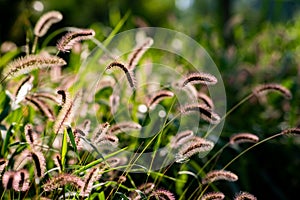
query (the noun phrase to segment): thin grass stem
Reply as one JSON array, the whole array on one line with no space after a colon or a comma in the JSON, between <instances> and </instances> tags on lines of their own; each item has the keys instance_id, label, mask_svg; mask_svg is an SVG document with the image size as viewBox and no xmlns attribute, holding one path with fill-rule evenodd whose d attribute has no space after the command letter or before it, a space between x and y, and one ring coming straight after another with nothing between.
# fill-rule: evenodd
<instances>
[{"instance_id":1,"label":"thin grass stem","mask_svg":"<svg viewBox=\"0 0 300 200\"><path fill-rule=\"evenodd\" d=\"M225 121L225 118L238 108L240 106L247 101L252 97L253 97L253 93L249 94L249 95L245 97L239 102L234 106L222 117L221 118L219 121L220 124L224 119ZM219 125L217 124L215 124L211 129L207 131L205 135L204 134L203 138L207 138L212 131Z\"/></svg>"}]
</instances>

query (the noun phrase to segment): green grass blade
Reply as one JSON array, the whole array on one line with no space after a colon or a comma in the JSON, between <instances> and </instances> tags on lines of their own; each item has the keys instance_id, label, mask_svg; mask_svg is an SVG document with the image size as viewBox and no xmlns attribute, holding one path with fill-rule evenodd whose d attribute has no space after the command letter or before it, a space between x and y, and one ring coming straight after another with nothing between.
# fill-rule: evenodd
<instances>
[{"instance_id":1,"label":"green grass blade","mask_svg":"<svg viewBox=\"0 0 300 200\"><path fill-rule=\"evenodd\" d=\"M3 157L7 157L3 155L5 155L9 152L8 151L9 140L12 133L12 130L15 124L13 124L15 123L11 124L8 130L7 130L3 145L2 147L1 154Z\"/></svg>"},{"instance_id":2,"label":"green grass blade","mask_svg":"<svg viewBox=\"0 0 300 200\"><path fill-rule=\"evenodd\" d=\"M5 54L0 58L0 67L4 66L10 62L14 57L20 53L20 49L18 49L8 52Z\"/></svg>"},{"instance_id":3,"label":"green grass blade","mask_svg":"<svg viewBox=\"0 0 300 200\"><path fill-rule=\"evenodd\" d=\"M71 143L77 156L79 161L80 161L80 157L77 150L77 146L75 140L74 135L72 131L71 127L67 127L67 132Z\"/></svg>"},{"instance_id":4,"label":"green grass blade","mask_svg":"<svg viewBox=\"0 0 300 200\"><path fill-rule=\"evenodd\" d=\"M129 200L129 198L124 194L120 192L116 192L114 196L114 198L119 199L125 200Z\"/></svg>"},{"instance_id":5,"label":"green grass blade","mask_svg":"<svg viewBox=\"0 0 300 200\"><path fill-rule=\"evenodd\" d=\"M5 96L2 102L1 103L2 106L3 104L2 108L3 108L0 115L0 122L8 116L11 110L10 101L10 99L8 95L6 95L3 91L2 94L3 92L2 96L3 94L2 98L5 94Z\"/></svg>"},{"instance_id":6,"label":"green grass blade","mask_svg":"<svg viewBox=\"0 0 300 200\"><path fill-rule=\"evenodd\" d=\"M65 128L63 135L62 146L61 155L62 169L63 167L62 171L64 171L65 162L66 158L67 150L68 143L67 142L67 134L68 134L66 129Z\"/></svg>"},{"instance_id":7,"label":"green grass blade","mask_svg":"<svg viewBox=\"0 0 300 200\"><path fill-rule=\"evenodd\" d=\"M105 197L105 195L103 191L102 192L98 194L98 196L99 200L106 200Z\"/></svg>"},{"instance_id":8,"label":"green grass blade","mask_svg":"<svg viewBox=\"0 0 300 200\"><path fill-rule=\"evenodd\" d=\"M73 174L77 174L86 170L95 166L100 163L104 161L105 160L101 158L99 159L98 159L84 166L73 172ZM126 150L129 147L125 147L106 156L105 155L105 159L112 157Z\"/></svg>"}]
</instances>

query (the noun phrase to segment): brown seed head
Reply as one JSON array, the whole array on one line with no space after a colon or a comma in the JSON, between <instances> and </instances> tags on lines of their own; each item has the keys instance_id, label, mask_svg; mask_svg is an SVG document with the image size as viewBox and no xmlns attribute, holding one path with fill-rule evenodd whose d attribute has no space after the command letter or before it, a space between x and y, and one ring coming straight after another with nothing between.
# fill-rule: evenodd
<instances>
[{"instance_id":1,"label":"brown seed head","mask_svg":"<svg viewBox=\"0 0 300 200\"><path fill-rule=\"evenodd\" d=\"M253 89L253 94L257 96L262 95L260 94L266 93L272 91L276 91L283 95L286 99L291 99L292 97L292 95L290 91L285 87L279 84L274 83L270 83L270 84L259 85Z\"/></svg>"},{"instance_id":2,"label":"brown seed head","mask_svg":"<svg viewBox=\"0 0 300 200\"><path fill-rule=\"evenodd\" d=\"M206 174L206 175L202 180L202 184L208 184L213 182L216 181L220 180L224 180L228 181L233 182L238 180L238 176L235 174L229 171L221 170L215 170Z\"/></svg>"},{"instance_id":3,"label":"brown seed head","mask_svg":"<svg viewBox=\"0 0 300 200\"><path fill-rule=\"evenodd\" d=\"M62 20L63 17L61 13L57 11L50 11L41 16L37 23L36 24L34 30L34 34L39 37L40 37L44 36L52 24L56 23Z\"/></svg>"}]
</instances>

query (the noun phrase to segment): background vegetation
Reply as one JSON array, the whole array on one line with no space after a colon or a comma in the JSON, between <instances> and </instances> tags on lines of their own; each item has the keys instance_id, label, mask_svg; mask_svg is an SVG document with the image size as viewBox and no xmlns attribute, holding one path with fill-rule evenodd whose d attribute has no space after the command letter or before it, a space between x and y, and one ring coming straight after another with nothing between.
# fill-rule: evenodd
<instances>
[{"instance_id":1,"label":"background vegetation","mask_svg":"<svg viewBox=\"0 0 300 200\"><path fill-rule=\"evenodd\" d=\"M133 1L129 0L119 1L90 0L86 1L69 0L33 1L0 0L0 13L1 17L0 32L0 43L8 40L13 41L19 46L25 45L27 28L32 27L43 12L50 10L59 10L64 16L63 21L50 28L54 30L63 26L90 27L96 29L98 39L102 41L108 36L128 10L130 12L130 16L120 31L146 26L156 26L170 28L184 33L193 38L206 49L218 67L222 75L226 90L228 109L233 106L259 84L273 82L282 84L290 89L293 94L293 100L287 101L275 95L270 95L266 101L259 101L252 99L230 115L226 120L225 125L216 150L226 143L231 135L238 132L251 132L256 134L261 138L265 138L286 128L300 126L300 112L299 108L300 89L300 17L299 12L300 0L220 0L216 1L204 0L200 1L192 0L157 0ZM258 199L291 199L295 196L299 196L298 191L300 187L300 137L283 136L258 146L234 162L228 169L236 172L239 176L239 181L237 185L229 185L228 191L247 191L256 195ZM242 145L239 149L230 148L226 149L218 161L218 165L226 163L246 147ZM166 189L175 185L167 183L161 183ZM191 166L187 164L187 171ZM194 163L198 162L196 157Z\"/></svg>"}]
</instances>

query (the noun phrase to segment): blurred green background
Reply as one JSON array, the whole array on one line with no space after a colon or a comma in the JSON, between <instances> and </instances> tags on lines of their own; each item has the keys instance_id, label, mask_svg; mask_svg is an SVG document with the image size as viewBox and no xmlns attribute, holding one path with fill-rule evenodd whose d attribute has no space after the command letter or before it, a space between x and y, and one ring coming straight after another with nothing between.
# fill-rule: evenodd
<instances>
[{"instance_id":1,"label":"blurred green background","mask_svg":"<svg viewBox=\"0 0 300 200\"><path fill-rule=\"evenodd\" d=\"M228 104L228 108L233 106L259 84L273 82L280 83L289 88L294 96L292 100L288 101L277 95L270 95L263 101L259 101L255 98L243 105L226 119L225 126L218 144L220 147L227 142L230 135L240 132L251 132L257 134L261 139L279 132L284 128L300 126L299 92L300 82L300 17L299 12L300 0L176 0L124 0L120 1L112 0L90 0L86 1L74 0L28 1L14 0L0 0L0 13L1 17L0 30L0 43L7 40L15 42L19 46L25 44L26 32L27 28L33 26L42 13L51 10L59 10L64 16L63 21L50 28L54 30L64 26L87 27L98 27L98 39L105 39L113 29L126 12L131 11L130 16L122 30L146 26L164 27L179 31L188 35L194 39L205 48L217 65L222 75L226 90ZM261 145L249 152L234 163L229 169L237 173L240 178L237 184L231 186L234 191L247 191L254 194L260 199L292 199L299 195L298 191L300 187L300 137L285 136ZM216 168L220 168L248 145L236 149L230 148L224 151L217 164Z\"/></svg>"}]
</instances>

